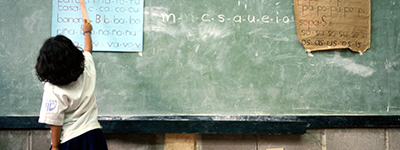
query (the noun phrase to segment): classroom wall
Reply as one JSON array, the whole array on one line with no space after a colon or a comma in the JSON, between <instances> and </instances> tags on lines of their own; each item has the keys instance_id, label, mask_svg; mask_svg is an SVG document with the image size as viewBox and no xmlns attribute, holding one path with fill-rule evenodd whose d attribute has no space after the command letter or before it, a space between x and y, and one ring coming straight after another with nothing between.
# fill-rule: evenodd
<instances>
[{"instance_id":1,"label":"classroom wall","mask_svg":"<svg viewBox=\"0 0 400 150\"><path fill-rule=\"evenodd\" d=\"M127 134L111 133L105 134L110 150L182 150L186 149L197 150L267 150L275 148L284 148L284 150L400 150L400 128L358 128L356 129L309 129L306 134L302 135L248 135L202 134L197 135L193 134L141 134L131 133ZM48 149L51 137L48 130L0 130L0 150L39 150Z\"/></svg>"},{"instance_id":2,"label":"classroom wall","mask_svg":"<svg viewBox=\"0 0 400 150\"><path fill-rule=\"evenodd\" d=\"M149 105L149 112L159 110L169 110L166 102L172 101L173 97L186 94L176 94L171 91L179 91L182 87L172 86L178 90L170 89L171 86L151 86L160 83L151 79L164 77L173 86L177 80L183 87L190 87L187 77L194 72L202 76L192 76L206 81L219 79L220 82L228 80L225 75L216 73L208 67L209 59L216 64L220 62L214 54L218 54L226 60L237 62L237 66L225 61L226 67L232 69L226 72L233 78L240 75L232 75L228 72L246 72L251 67L243 68L242 58L262 64L258 66L275 71L273 75L277 80L265 80L266 84L258 84L271 93L271 102L279 107L269 106L271 111L282 113L280 109L284 108L292 111L292 105L282 105L274 91L286 91L293 92L288 102L304 105L305 111L319 110L326 107L329 112L336 106L340 110L347 110L352 105L355 110L349 112L357 112L364 110L373 110L372 113L381 113L387 110L394 114L398 114L400 104L398 96L398 71L396 67L400 64L398 55L399 39L398 17L386 15L391 14L398 14L398 1L378 1L373 2L373 30L372 49L363 56L359 56L347 51L318 53L315 58L309 58L304 52L300 45L288 44L298 42L293 30L285 30L289 41L285 42L276 42L272 47L284 47L286 54L282 55L280 49L272 49L261 54L262 47L267 45L255 45L245 53L241 51L231 51L227 48L223 53L214 49L207 49L214 44L203 44L198 55L210 57L198 57L191 51L177 47L171 50L164 45L181 45L188 46L198 41L187 41L182 44L176 44L168 40L162 41L159 47L149 48L144 57L137 58L133 55L102 53L96 53L95 57L99 60L106 58L117 63L104 63L98 62L100 81L99 93L99 106L108 106L107 96L116 99L123 99L131 94L135 97L141 94L150 101L142 100L140 104L131 105L121 102L122 107L102 107L103 114L123 110L130 114L138 114L142 112L142 105L148 105L155 101L157 105ZM214 135L206 134L195 135L191 134L140 134L132 133L128 134L110 133L105 134L107 139L110 150L124 150L128 149L143 150L183 149L214 150L264 150L272 148L285 148L285 150L400 150L400 128L353 128L351 129L311 129L304 135L232 135L218 134ZM8 94L10 98L4 98L1 111L6 115L37 114L40 104L41 88L31 71L32 67L26 64L33 61L36 55L32 49L38 49L44 38L50 35L50 1L43 1L23 0L17 2L2 0L0 4L6 8L1 14L9 17L1 17L0 25L4 25L2 37L7 37L8 44L3 45L6 54L2 59L4 68L11 66L25 66L25 69L10 69L4 76L1 88L8 88L1 91ZM39 150L48 149L51 137L48 130L0 130L0 150ZM206 92L191 92L200 94L191 96L206 97L221 97L213 93L224 93L217 90L236 88L228 91L242 91L241 95L263 94L258 89L254 91L252 81L257 81L259 77L249 73L252 78L243 77L243 85L249 85L242 88L235 82L224 82L233 84L213 90L209 90L208 86L216 86L207 82L199 86ZM297 102L299 93L314 93L307 88L284 86L304 77L311 76L308 83L309 87L324 87L324 84L331 88L325 88L333 96L308 95L311 107ZM140 94L130 92L104 92L100 89L113 89L117 91L125 86L114 84L114 80L106 80L107 77L123 73L128 80L135 79L141 84L133 84L145 90L131 90ZM350 72L341 64L335 65L334 61L345 61L364 66L376 68L377 73L366 79ZM165 0L159 3L155 1L147 1L153 13L164 3L170 3L171 13L192 13L190 10ZM320 80L324 80L323 76L311 78L314 72L319 74L321 69L328 77L338 80L346 84L332 84L328 82L321 84ZM234 106L224 108L237 108L230 111L245 110L237 106L253 110L253 106L247 103L248 98L242 100ZM161 37L168 36L155 28L149 28L147 39L158 40L149 35ZM196 65L205 70L187 70L187 76L181 76L179 71L165 69L174 66L176 70L181 70L182 63L187 68L197 69ZM367 90L346 90L345 94L338 95L334 93L343 93L343 88L336 88L331 86L343 87L345 85L359 89L367 88ZM287 59L293 61L292 68L286 68L274 64L286 63ZM205 112L219 113L208 107L197 108L198 113ZM292 6L290 1L277 1L272 3L286 6ZM292 14L292 9L283 9L279 15L284 16ZM192 12L200 15L210 8L203 8ZM193 110L185 106L179 109L173 108L174 113L182 113L176 110ZM280 73L288 69L285 80L280 78ZM279 29L271 31L280 32L284 26L272 26ZM200 100L195 103L185 102L179 105L186 104L196 106ZM156 66L160 66L172 74L158 73L165 71ZM231 12L228 8L224 14L233 14L242 12ZM194 58L197 62L186 62L187 58ZM281 38L281 33L274 33L274 38ZM179 30L178 25L172 24L170 28ZM198 1L199 5L190 5L192 9L203 5ZM14 83L14 77L24 82ZM235 1L229 8L237 8ZM23 35L27 40L19 40L23 37L13 35ZM143 80L138 80L135 76L143 76ZM248 49L239 43L238 48ZM293 68L300 70L299 77ZM12 90L16 87L29 90ZM343 95L333 101L328 99ZM136 112L132 112L131 107L137 107ZM300 66L299 62L303 62L309 65ZM214 10L219 9L221 5L215 5ZM137 70L143 74L132 74ZM274 14L277 10L267 9ZM276 61L273 63L266 63L267 60ZM320 102L320 105L313 106L315 102ZM210 107L214 110L221 109L218 107ZM222 96L229 97L232 92ZM22 62L14 57L23 58ZM21 45L21 41L30 42ZM337 76L330 76L332 71ZM110 93L104 97L102 93ZM256 105L264 109L264 105ZM117 61L121 59L131 61ZM171 107L177 103L170 103ZM150 40L146 43L155 43ZM119 66L125 67L122 71ZM160 92L172 92L164 94ZM31 109L34 105L37 109ZM177 77L183 78L178 81ZM392 77L387 79L381 77ZM271 85L276 88L267 87ZM148 82L153 84L143 84ZM300 111L304 109L295 109Z\"/></svg>"}]
</instances>

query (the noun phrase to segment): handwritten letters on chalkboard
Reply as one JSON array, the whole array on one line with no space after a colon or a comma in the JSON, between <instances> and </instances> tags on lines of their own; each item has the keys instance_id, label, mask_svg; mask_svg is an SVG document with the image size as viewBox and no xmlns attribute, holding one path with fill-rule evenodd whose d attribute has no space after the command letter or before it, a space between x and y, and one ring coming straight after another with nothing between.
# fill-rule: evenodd
<instances>
[{"instance_id":1,"label":"handwritten letters on chalkboard","mask_svg":"<svg viewBox=\"0 0 400 150\"><path fill-rule=\"evenodd\" d=\"M186 13L181 13L183 12L175 13L163 14L162 17L162 21L165 22L175 23L188 22L197 22L199 21L204 22L227 23L227 22L240 23L253 23L272 24L274 23L281 24L279 23L288 24L294 20L293 16L284 16L280 15L278 11L276 13L270 14L264 12L256 15L254 14L229 14L219 13L221 14L211 13L196 14ZM258 8L252 8L252 6L250 6L245 2L238 0L237 3L237 8L240 9L247 10L256 9ZM278 6L280 2L274 4L274 5ZM266 5L263 3L259 5Z\"/></svg>"},{"instance_id":2,"label":"handwritten letters on chalkboard","mask_svg":"<svg viewBox=\"0 0 400 150\"><path fill-rule=\"evenodd\" d=\"M186 14L182 14L178 16L173 13L169 13L171 14L164 14L162 18L164 23L165 22L170 22L174 23L185 22L194 22L199 20L203 22L217 22L222 23L226 22L243 23L247 22L250 23L262 23L266 24L273 23L283 23L288 24L293 19L286 16L280 16L276 15L276 16L265 15L261 16L249 15L234 15L229 16L224 14L210 15L212 14L205 13L200 15Z\"/></svg>"},{"instance_id":3,"label":"handwritten letters on chalkboard","mask_svg":"<svg viewBox=\"0 0 400 150\"><path fill-rule=\"evenodd\" d=\"M94 51L128 52L141 52L143 49L143 14L144 0L85 0L85 3L89 18L93 27L92 35L93 39L93 47ZM79 0L53 0L52 25L52 35L62 34L68 37L79 47L83 47L84 42L82 36L81 26L83 21L80 11Z\"/></svg>"},{"instance_id":4,"label":"handwritten letters on chalkboard","mask_svg":"<svg viewBox=\"0 0 400 150\"><path fill-rule=\"evenodd\" d=\"M294 6L296 18L297 30L298 36L300 41L303 45L307 52L319 50L350 48L353 51L361 53L365 52L366 50L370 48L371 14L371 5L369 0L294 0Z\"/></svg>"}]
</instances>

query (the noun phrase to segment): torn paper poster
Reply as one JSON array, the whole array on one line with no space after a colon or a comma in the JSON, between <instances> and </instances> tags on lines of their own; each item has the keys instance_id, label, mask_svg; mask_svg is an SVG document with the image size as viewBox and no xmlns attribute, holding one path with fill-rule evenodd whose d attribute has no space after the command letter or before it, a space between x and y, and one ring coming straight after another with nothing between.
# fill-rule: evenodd
<instances>
[{"instance_id":1,"label":"torn paper poster","mask_svg":"<svg viewBox=\"0 0 400 150\"><path fill-rule=\"evenodd\" d=\"M303 45L307 53L311 53L313 51L335 49L341 49L348 48L361 54L370 48L371 24L371 4L370 0L294 0L294 9L296 18L297 32L300 41Z\"/></svg>"}]
</instances>

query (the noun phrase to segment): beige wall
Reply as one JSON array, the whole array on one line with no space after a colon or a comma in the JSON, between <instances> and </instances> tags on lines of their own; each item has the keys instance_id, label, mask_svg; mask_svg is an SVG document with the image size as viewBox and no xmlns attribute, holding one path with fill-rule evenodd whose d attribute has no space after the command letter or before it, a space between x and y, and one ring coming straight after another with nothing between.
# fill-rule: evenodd
<instances>
[{"instance_id":1,"label":"beige wall","mask_svg":"<svg viewBox=\"0 0 400 150\"><path fill-rule=\"evenodd\" d=\"M306 134L302 135L236 135L218 134L214 135L206 134L136 134L132 133L126 134L105 134L108 144L110 150L183 150L187 149L206 150L266 150L278 148L280 150L314 150L400 150L400 128L367 128L357 128L353 129L309 129ZM50 136L49 131L43 130L0 130L0 150L48 150L50 142Z\"/></svg>"}]
</instances>

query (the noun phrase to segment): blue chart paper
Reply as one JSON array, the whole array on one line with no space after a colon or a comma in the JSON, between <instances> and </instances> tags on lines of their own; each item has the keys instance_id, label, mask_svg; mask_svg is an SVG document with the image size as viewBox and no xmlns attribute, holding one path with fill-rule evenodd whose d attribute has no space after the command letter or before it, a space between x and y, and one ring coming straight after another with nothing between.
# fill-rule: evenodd
<instances>
[{"instance_id":1,"label":"blue chart paper","mask_svg":"<svg viewBox=\"0 0 400 150\"><path fill-rule=\"evenodd\" d=\"M127 52L138 52L143 50L143 14L144 0L85 0L85 3L89 19L93 27L92 35L93 51ZM64 35L71 39L78 47L84 47L84 40L82 28L83 21L80 7L79 0L53 0L52 23L52 36L60 34Z\"/></svg>"}]
</instances>

